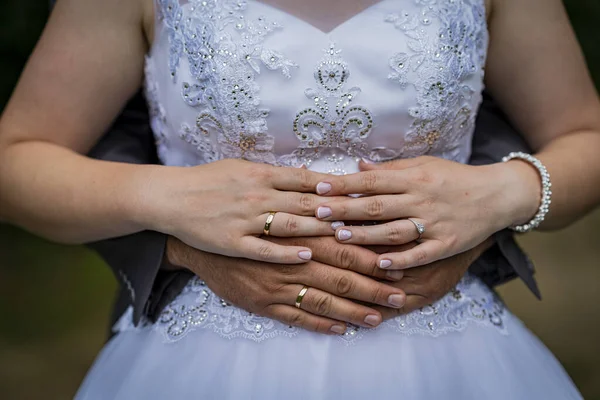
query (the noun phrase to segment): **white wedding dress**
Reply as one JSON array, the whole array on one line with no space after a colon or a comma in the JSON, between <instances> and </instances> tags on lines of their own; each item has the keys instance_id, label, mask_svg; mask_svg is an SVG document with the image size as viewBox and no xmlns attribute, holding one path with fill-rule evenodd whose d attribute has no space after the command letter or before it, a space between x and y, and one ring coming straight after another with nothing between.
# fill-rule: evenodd
<instances>
[{"instance_id":1,"label":"white wedding dress","mask_svg":"<svg viewBox=\"0 0 600 400\"><path fill-rule=\"evenodd\" d=\"M165 165L189 166L231 158L288 166L306 165L309 169L338 174L355 173L361 157L376 162L427 154L462 162L468 161L476 114L480 103L488 39L484 0L382 0L326 33L292 15L255 0L194 0L183 4L175 0L156 0L156 39L146 61L146 89L160 158ZM134 327L128 312L115 327L117 333L101 352L79 390L76 399L521 399L581 399L579 392L556 359L481 281L467 275L452 292L433 305L384 323L376 329L351 328L344 336L327 336L300 330L241 310L220 299L198 279L193 279L156 322Z\"/></svg>"}]
</instances>

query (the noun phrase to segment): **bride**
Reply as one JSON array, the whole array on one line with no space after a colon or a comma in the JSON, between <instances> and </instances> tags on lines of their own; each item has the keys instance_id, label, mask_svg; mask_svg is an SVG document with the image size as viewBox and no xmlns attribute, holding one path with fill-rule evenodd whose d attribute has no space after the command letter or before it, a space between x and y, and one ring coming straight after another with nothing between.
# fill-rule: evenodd
<instances>
[{"instance_id":1,"label":"bride","mask_svg":"<svg viewBox=\"0 0 600 400\"><path fill-rule=\"evenodd\" d=\"M67 243L81 243L148 230L162 231L202 251L278 264L301 264L312 259L310 248L284 245L267 236L335 236L339 242L365 246L407 244L404 251L379 255L377 269L390 272L423 265L472 249L500 230L560 229L580 217L600 202L600 104L560 0L260 0L140 0L122 1L60 0L0 121L0 218L50 239ZM481 281L467 274L450 294L428 307L384 322L376 306L401 307L406 299L392 288L374 301L365 300L360 313L343 313L348 300L325 294L307 285L290 285L275 294L287 325L242 310L220 300L201 280L193 279L156 322L134 327L127 312L115 327L117 333L101 352L77 394L78 399L235 398L580 399L579 393L558 362ZM84 156L144 79L162 166L130 165L92 160ZM537 154L507 154L505 162L482 167L466 166L483 82L535 150ZM334 303L339 314L328 313Z\"/></svg>"}]
</instances>

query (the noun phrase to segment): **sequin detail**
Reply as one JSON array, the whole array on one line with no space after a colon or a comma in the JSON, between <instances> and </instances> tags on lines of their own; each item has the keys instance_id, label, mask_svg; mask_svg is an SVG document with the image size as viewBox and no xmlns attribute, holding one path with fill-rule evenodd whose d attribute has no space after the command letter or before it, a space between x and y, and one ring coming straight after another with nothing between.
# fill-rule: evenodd
<instances>
[{"instance_id":1,"label":"sequin detail","mask_svg":"<svg viewBox=\"0 0 600 400\"><path fill-rule=\"evenodd\" d=\"M266 37L282 27L277 23L262 17L248 21L244 15L248 3L244 0L191 0L187 6L180 6L178 0L158 0L160 20L168 31L170 48L169 66L173 84L177 83L181 59L187 58L189 71L195 82L183 82L181 91L183 99L189 106L198 108L199 112L195 128L182 123L179 134L182 139L196 147L199 152L208 149L211 154L199 156L205 161L226 158L239 158L255 162L275 164L276 159L273 153L275 139L267 133L267 117L270 111L260 107L259 87L254 79L264 66L267 70L278 71L286 78L291 78L291 69L298 66L282 54L261 45Z\"/></svg>"},{"instance_id":2,"label":"sequin detail","mask_svg":"<svg viewBox=\"0 0 600 400\"><path fill-rule=\"evenodd\" d=\"M461 150L474 131L476 112L481 101L479 88L483 80L488 39L484 1L480 0L412 0L420 11L405 11L388 15L386 20L406 36L408 51L394 54L389 61L391 71L389 79L396 82L403 90L412 83L417 91L417 106L410 108L409 113L414 119L411 130L407 133L403 157L412 157L427 154L466 163L469 154ZM430 32L437 25L437 35Z\"/></svg>"},{"instance_id":3,"label":"sequin detail","mask_svg":"<svg viewBox=\"0 0 600 400\"><path fill-rule=\"evenodd\" d=\"M125 314L114 328L118 331L142 329L151 329L161 334L168 343L179 340L195 330L208 329L228 339L239 337L258 342L278 336L292 337L302 333L300 329L288 326L276 321L247 312L229 304L215 295L199 278L193 278L174 302L166 307L155 324L144 321L136 328L131 321L131 314ZM364 329L351 326L344 335L337 338L348 345L367 337L379 329L392 329L401 335L419 335L437 336L466 329L471 323L492 328L503 334L508 334L504 321L506 311L504 305L493 292L477 279L467 274L459 283L457 287L440 300L432 305L385 322L377 329Z\"/></svg>"},{"instance_id":4,"label":"sequin detail","mask_svg":"<svg viewBox=\"0 0 600 400\"><path fill-rule=\"evenodd\" d=\"M350 70L348 65L341 57L341 50L336 48L335 44L331 44L329 48L325 50L325 56L321 61L314 72L314 76L317 86L313 88L306 89L305 96L313 102L313 106L304 109L297 114L293 122L293 131L301 143L297 150L292 154L291 158L296 165L303 164L308 167L317 159L325 158L328 162L327 173L341 175L345 174L344 161L346 157L356 158L356 162L362 158L370 157L366 140L373 130L374 122L370 111L365 106L353 104L361 91L357 86L346 89L350 76ZM283 157L281 162L285 164L290 162L288 157Z\"/></svg>"}]
</instances>

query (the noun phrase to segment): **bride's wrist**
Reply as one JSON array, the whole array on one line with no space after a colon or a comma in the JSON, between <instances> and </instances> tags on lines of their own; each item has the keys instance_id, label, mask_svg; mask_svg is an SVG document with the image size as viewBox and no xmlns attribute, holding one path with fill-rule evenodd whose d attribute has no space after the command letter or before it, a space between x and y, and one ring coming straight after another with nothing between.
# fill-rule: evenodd
<instances>
[{"instance_id":1,"label":"bride's wrist","mask_svg":"<svg viewBox=\"0 0 600 400\"><path fill-rule=\"evenodd\" d=\"M170 183L175 181L173 175L178 168L155 165L148 165L141 168L133 178L130 186L133 193L132 198L135 199L130 205L129 213L132 217L133 221L137 224L140 230L150 230L169 234L170 230L169 223L173 216L169 214Z\"/></svg>"},{"instance_id":2,"label":"bride's wrist","mask_svg":"<svg viewBox=\"0 0 600 400\"><path fill-rule=\"evenodd\" d=\"M541 192L541 181L538 171L531 165L527 162L519 159L515 159L510 161L496 164L490 166L494 171L493 175L498 185L499 193L496 204L497 208L500 212L499 220L502 228L524 224L531 220L536 214L540 205L542 193Z\"/></svg>"}]
</instances>

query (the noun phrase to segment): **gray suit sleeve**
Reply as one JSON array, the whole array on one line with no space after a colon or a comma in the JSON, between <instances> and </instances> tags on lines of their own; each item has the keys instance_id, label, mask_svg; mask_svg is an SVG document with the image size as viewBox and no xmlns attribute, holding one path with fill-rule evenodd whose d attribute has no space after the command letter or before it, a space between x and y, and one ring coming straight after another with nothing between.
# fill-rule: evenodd
<instances>
[{"instance_id":1,"label":"gray suit sleeve","mask_svg":"<svg viewBox=\"0 0 600 400\"><path fill-rule=\"evenodd\" d=\"M484 94L484 100L477 119L476 130L473 141L473 149L470 164L475 165L482 165L500 162L502 157L513 151L531 152L529 146L510 124L506 117L489 96ZM472 265L470 270L491 286L495 286L517 277L521 278L527 286L537 297L542 298L534 276L534 268L532 263L515 241L513 233L507 229L494 235L495 245Z\"/></svg>"},{"instance_id":2,"label":"gray suit sleeve","mask_svg":"<svg viewBox=\"0 0 600 400\"><path fill-rule=\"evenodd\" d=\"M150 305L149 299L162 263L166 240L166 235L156 232L147 231L130 235L89 244L90 247L97 251L113 271L123 288L117 302L114 314L116 318L131 304L134 308L134 322L137 323ZM90 157L103 160L139 164L158 164L153 136L149 124L148 112L142 94L138 93L129 103L110 129L89 154Z\"/></svg>"}]
</instances>

